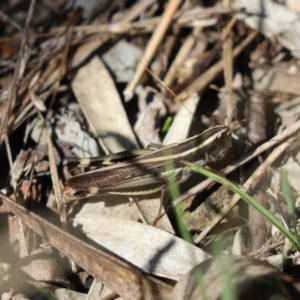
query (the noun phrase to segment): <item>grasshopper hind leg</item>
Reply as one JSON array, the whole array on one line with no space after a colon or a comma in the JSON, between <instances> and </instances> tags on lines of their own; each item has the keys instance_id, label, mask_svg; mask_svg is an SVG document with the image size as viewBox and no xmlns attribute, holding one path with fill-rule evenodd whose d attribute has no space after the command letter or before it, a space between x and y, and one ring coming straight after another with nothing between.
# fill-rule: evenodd
<instances>
[{"instance_id":1,"label":"grasshopper hind leg","mask_svg":"<svg viewBox=\"0 0 300 300\"><path fill-rule=\"evenodd\" d=\"M169 195L168 188L169 187L166 187L161 190L160 204L158 212L156 217L152 223L151 224L152 226L156 226L157 222L166 214L166 211L162 213L162 209L165 203L168 198L167 196ZM185 167L182 171L181 178L174 181L173 183L174 183L179 186L179 185L183 183L190 177L192 173L190 169L186 168ZM166 209L167 211L167 208Z\"/></svg>"},{"instance_id":2,"label":"grasshopper hind leg","mask_svg":"<svg viewBox=\"0 0 300 300\"><path fill-rule=\"evenodd\" d=\"M151 223L150 225L152 226L156 226L157 222L164 216L165 212L162 213L162 209L164 205L165 199L166 201L166 196L168 193L168 192L167 188L163 188L161 191L160 201L158 210L157 214L155 218ZM137 204L139 199L135 197L129 197L129 206L130 206L134 205L136 208L138 212L139 216L141 220L144 224L149 224L149 223L144 217Z\"/></svg>"}]
</instances>

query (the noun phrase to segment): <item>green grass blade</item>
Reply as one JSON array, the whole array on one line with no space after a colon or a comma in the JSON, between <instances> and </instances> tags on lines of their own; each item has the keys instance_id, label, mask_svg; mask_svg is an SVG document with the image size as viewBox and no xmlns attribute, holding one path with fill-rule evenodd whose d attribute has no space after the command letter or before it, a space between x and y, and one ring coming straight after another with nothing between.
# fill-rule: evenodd
<instances>
[{"instance_id":1,"label":"green grass blade","mask_svg":"<svg viewBox=\"0 0 300 300\"><path fill-rule=\"evenodd\" d=\"M297 238L286 229L270 212L257 202L249 195L227 179L216 174L203 168L199 167L194 164L187 162L184 163L194 171L212 179L217 182L224 185L229 189L238 194L246 203L250 205L255 209L267 220L279 230L292 244L295 247L299 250L300 248L300 244Z\"/></svg>"},{"instance_id":2,"label":"green grass blade","mask_svg":"<svg viewBox=\"0 0 300 300\"><path fill-rule=\"evenodd\" d=\"M193 240L191 235L189 231L188 230L184 217L182 205L177 205L174 210L176 219L181 237L186 241L192 244L193 244ZM208 300L207 296L206 288L203 281L203 276L202 272L200 268L196 267L195 269L194 267L194 276L200 291L203 300ZM173 200L177 199L180 195L180 191L177 183L175 179L176 178L174 178L169 181L169 190L172 200ZM168 171L174 170L173 162L171 161L166 161L165 165L165 169ZM165 153L166 156L169 153Z\"/></svg>"},{"instance_id":3,"label":"green grass blade","mask_svg":"<svg viewBox=\"0 0 300 300\"><path fill-rule=\"evenodd\" d=\"M299 236L298 236L296 223L295 212L295 199L293 195L293 191L292 188L289 183L286 170L282 168L280 172L281 176L281 190L284 196L287 203L290 217L291 218L294 231L297 241L298 244L300 244Z\"/></svg>"}]
</instances>

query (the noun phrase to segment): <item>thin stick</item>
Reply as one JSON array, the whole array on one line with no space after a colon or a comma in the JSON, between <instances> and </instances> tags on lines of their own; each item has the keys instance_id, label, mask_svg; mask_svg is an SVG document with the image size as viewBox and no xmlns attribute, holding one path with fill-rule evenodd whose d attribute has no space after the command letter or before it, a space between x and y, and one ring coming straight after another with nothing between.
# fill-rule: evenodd
<instances>
[{"instance_id":1,"label":"thin stick","mask_svg":"<svg viewBox=\"0 0 300 300\"><path fill-rule=\"evenodd\" d=\"M145 71L145 69L149 64L152 59L168 28L172 21L173 17L182 1L178 0L170 0L170 1L162 16L162 18L160 22L156 28L145 50L144 55L140 61L138 65L135 73L132 79L129 83L125 89L123 93L125 98L125 101L129 101L133 96L135 88Z\"/></svg>"},{"instance_id":2,"label":"thin stick","mask_svg":"<svg viewBox=\"0 0 300 300\"><path fill-rule=\"evenodd\" d=\"M197 27L195 28L194 28L191 34L186 38L176 56L168 71L163 80L166 86L170 86L174 80L176 71L178 70L180 66L187 57L195 43L202 30L202 27Z\"/></svg>"},{"instance_id":3,"label":"thin stick","mask_svg":"<svg viewBox=\"0 0 300 300\"><path fill-rule=\"evenodd\" d=\"M7 134L4 134L4 139L6 147L7 155L9 163L11 174L13 182L14 194L15 192L16 197L18 196L17 189L16 175L14 167L13 162L9 140Z\"/></svg>"},{"instance_id":4,"label":"thin stick","mask_svg":"<svg viewBox=\"0 0 300 300\"><path fill-rule=\"evenodd\" d=\"M173 288L169 283L165 283L150 275L129 263L117 255L108 250L102 246L96 248L90 244L79 239L72 235L67 233L50 222L28 210L12 200L0 192L0 197L6 207L19 217L31 228L40 235L61 252L78 263L85 270L112 290L116 292L122 297L126 299L172 299L171 293Z\"/></svg>"},{"instance_id":5,"label":"thin stick","mask_svg":"<svg viewBox=\"0 0 300 300\"><path fill-rule=\"evenodd\" d=\"M47 68L34 85L27 93L22 102L22 105L20 109L18 110L21 112L23 111L28 103L31 99L31 95L34 93L38 93L38 91L40 88L44 83L57 68L61 63L61 57L57 57L51 64L49 64ZM15 118L14 116L11 116L8 123L9 127L12 126L13 122L14 122Z\"/></svg>"},{"instance_id":6,"label":"thin stick","mask_svg":"<svg viewBox=\"0 0 300 300\"><path fill-rule=\"evenodd\" d=\"M33 13L33 11L36 0L31 0L30 6L28 12L26 20L25 29L24 27L23 37L20 49L16 66L15 70L11 84L9 88L7 100L6 104L4 108L3 115L1 122L0 129L0 146L1 144L3 139L3 135L7 130L7 124L9 115L16 102L17 90L17 83L19 76L19 75L21 68L21 63L24 58L24 54L26 49L26 44L28 33L28 31L31 20Z\"/></svg>"},{"instance_id":7,"label":"thin stick","mask_svg":"<svg viewBox=\"0 0 300 300\"><path fill-rule=\"evenodd\" d=\"M286 242L283 240L278 242L277 242L270 245L264 246L259 249L255 250L251 252L247 253L247 256L254 256L252 257L257 256L263 254L263 253L271 250L284 244Z\"/></svg>"},{"instance_id":8,"label":"thin stick","mask_svg":"<svg viewBox=\"0 0 300 300\"><path fill-rule=\"evenodd\" d=\"M74 68L79 66L82 62L93 54L95 50L111 39L111 35L104 35L104 36L94 39L80 46L76 51L72 59L71 64L71 68ZM130 9L121 20L118 24L129 22L131 21L140 15L142 11L144 11L149 6L153 3L153 0L145 0L139 2Z\"/></svg>"},{"instance_id":9,"label":"thin stick","mask_svg":"<svg viewBox=\"0 0 300 300\"><path fill-rule=\"evenodd\" d=\"M226 99L227 107L225 125L229 125L232 119L232 114L233 110L232 103L232 88L233 70L233 66L232 45L232 37L230 34L223 45L223 63L225 84L227 93L226 94Z\"/></svg>"},{"instance_id":10,"label":"thin stick","mask_svg":"<svg viewBox=\"0 0 300 300\"><path fill-rule=\"evenodd\" d=\"M61 222L64 229L64 230L68 231L68 227L66 215L65 213L61 190L59 183L59 177L55 160L54 149L51 139L50 134L50 130L46 130L47 135L47 139L48 153L49 160L50 170L56 201L58 209L59 209Z\"/></svg>"},{"instance_id":11,"label":"thin stick","mask_svg":"<svg viewBox=\"0 0 300 300\"><path fill-rule=\"evenodd\" d=\"M143 224L149 225L149 224L145 218L138 205L136 199L129 198L130 203L132 200L133 205L135 208Z\"/></svg>"},{"instance_id":12,"label":"thin stick","mask_svg":"<svg viewBox=\"0 0 300 300\"><path fill-rule=\"evenodd\" d=\"M131 20L125 22L123 20L116 23L111 24L83 25L78 25L74 27L74 32L79 32L84 35L97 34L101 33L120 34L139 32L139 33L143 32L144 33L153 31L156 25L161 21L162 17L158 16L145 19L134 22L130 22ZM179 17L174 20L174 25L176 28L185 26L196 27L195 24L196 22L197 27L211 26L213 22L216 22L216 18L213 16L210 18L207 17L211 15L232 13L231 9L226 8L215 9L207 8L198 11L194 9L189 12L189 11L180 12ZM50 30L50 33L36 34L31 35L34 37L50 37L57 34L64 32L65 27L55 27ZM151 0L150 2L143 4L142 10L143 10L156 1ZM136 3L134 7L136 8L140 4ZM204 26L199 25L200 21ZM137 10L140 14L141 9Z\"/></svg>"},{"instance_id":13,"label":"thin stick","mask_svg":"<svg viewBox=\"0 0 300 300\"><path fill-rule=\"evenodd\" d=\"M23 33L23 37L13 78L11 84L9 88L7 100L6 104L4 108L3 115L1 122L0 129L0 145L2 144L3 138L5 139L10 167L13 180L13 184L15 193L18 198L16 183L16 179L15 172L13 165L12 160L8 138L7 136L8 122L9 115L14 106L16 102L18 84L17 83L20 75L21 69L21 65L26 65L26 63L22 61L25 60L25 55L27 39L29 27L33 13L33 11L35 4L35 0L31 0L27 16L26 21L25 27ZM19 228L21 251L21 255L28 256L28 251L25 240L24 232L21 220L19 220Z\"/></svg>"},{"instance_id":14,"label":"thin stick","mask_svg":"<svg viewBox=\"0 0 300 300\"><path fill-rule=\"evenodd\" d=\"M194 94L195 93L199 93L215 78L218 73L222 71L223 67L223 60L221 60L215 64L204 73L193 81L183 92L179 94L176 100L179 101L188 97ZM259 31L253 31L237 46L234 49L233 53L233 57L235 57L241 53L253 40L257 35Z\"/></svg>"},{"instance_id":15,"label":"thin stick","mask_svg":"<svg viewBox=\"0 0 300 300\"><path fill-rule=\"evenodd\" d=\"M0 12L0 20L1 18L3 22L8 22L19 31L22 32L23 32L23 30L21 26L7 15L1 11Z\"/></svg>"},{"instance_id":16,"label":"thin stick","mask_svg":"<svg viewBox=\"0 0 300 300\"><path fill-rule=\"evenodd\" d=\"M13 163L12 157L11 150L7 133L5 133L4 136L7 154L10 167L10 170L13 183L14 192L16 199L17 202L20 203L19 195L17 187L17 182L15 170ZM19 226L18 229L19 233L20 253L19 253L21 258L28 256L28 248L26 242L23 224L21 220L18 217L18 222Z\"/></svg>"},{"instance_id":17,"label":"thin stick","mask_svg":"<svg viewBox=\"0 0 300 300\"><path fill-rule=\"evenodd\" d=\"M221 36L219 40L214 46L208 58L200 63L196 63L193 69L188 76L184 76L187 77L183 80L181 80L181 84L183 84L186 86L193 82L194 80L198 75L199 70L201 69L206 70L211 64L219 52L222 46L222 45L230 33L237 20L237 16L233 15L229 22L227 23L225 27L222 31ZM178 101L179 97L177 97Z\"/></svg>"}]
</instances>

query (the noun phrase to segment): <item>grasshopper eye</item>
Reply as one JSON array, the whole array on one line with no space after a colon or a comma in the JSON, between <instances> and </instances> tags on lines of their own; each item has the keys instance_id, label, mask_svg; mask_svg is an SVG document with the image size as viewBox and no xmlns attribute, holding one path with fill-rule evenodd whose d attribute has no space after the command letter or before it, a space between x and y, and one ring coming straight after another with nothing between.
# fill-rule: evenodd
<instances>
[{"instance_id":1,"label":"grasshopper eye","mask_svg":"<svg viewBox=\"0 0 300 300\"><path fill-rule=\"evenodd\" d=\"M228 150L231 146L231 132L229 131L223 131L225 132L220 132L218 136L217 136L215 140L215 144L218 148L222 148Z\"/></svg>"}]
</instances>

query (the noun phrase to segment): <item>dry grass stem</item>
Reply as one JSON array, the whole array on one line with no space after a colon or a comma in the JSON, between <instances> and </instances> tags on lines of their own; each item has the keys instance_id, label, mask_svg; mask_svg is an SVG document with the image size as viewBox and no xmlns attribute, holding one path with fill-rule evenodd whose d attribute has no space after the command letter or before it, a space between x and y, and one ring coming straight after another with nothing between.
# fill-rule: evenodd
<instances>
[{"instance_id":1,"label":"dry grass stem","mask_svg":"<svg viewBox=\"0 0 300 300\"><path fill-rule=\"evenodd\" d=\"M35 5L35 0L31 0L26 20L25 29L24 27L23 37L19 53L17 64L14 73L13 78L9 87L7 100L1 121L0 128L0 146L2 143L3 139L3 135L7 130L8 129L7 124L11 110L13 109L16 101L17 93L17 82L19 77L19 73L21 69L22 63L23 65L25 64L24 59L24 54L26 50L26 46L28 34L28 32L31 20L33 14L33 10Z\"/></svg>"},{"instance_id":2,"label":"dry grass stem","mask_svg":"<svg viewBox=\"0 0 300 300\"><path fill-rule=\"evenodd\" d=\"M156 52L159 45L164 37L167 30L170 25L174 15L182 2L179 0L170 0L162 16L162 18L152 35L145 50L142 58L137 66L134 76L125 89L123 93L126 101L129 101L133 97L134 91L141 77L145 71L154 55Z\"/></svg>"},{"instance_id":3,"label":"dry grass stem","mask_svg":"<svg viewBox=\"0 0 300 300\"><path fill-rule=\"evenodd\" d=\"M187 57L194 45L196 41L202 30L202 28L200 27L195 27L192 32L185 40L177 54L176 57L173 62L163 80L166 86L170 86L173 82L176 77L176 73L178 69L182 64Z\"/></svg>"}]
</instances>

